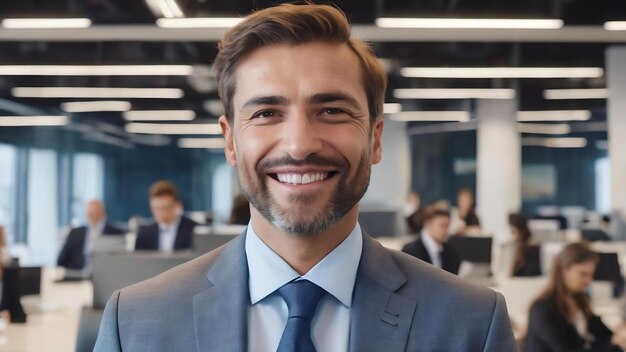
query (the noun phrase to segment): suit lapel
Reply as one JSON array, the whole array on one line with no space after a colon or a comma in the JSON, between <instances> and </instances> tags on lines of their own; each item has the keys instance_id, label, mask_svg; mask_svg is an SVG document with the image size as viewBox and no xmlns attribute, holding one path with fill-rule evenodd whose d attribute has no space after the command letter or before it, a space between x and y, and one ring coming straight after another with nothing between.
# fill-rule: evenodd
<instances>
[{"instance_id":1,"label":"suit lapel","mask_svg":"<svg viewBox=\"0 0 626 352\"><path fill-rule=\"evenodd\" d=\"M218 257L206 276L209 283L209 288L195 295L193 300L194 316L198 351L215 351L226 350L243 352L247 350L247 311L249 304L248 274L244 243L245 243L245 233L231 242Z\"/></svg>"},{"instance_id":2,"label":"suit lapel","mask_svg":"<svg viewBox=\"0 0 626 352\"><path fill-rule=\"evenodd\" d=\"M393 260L389 252L377 242L364 233L363 251L356 279L353 303L351 308L350 351L405 351L410 329L416 309L416 302L397 294L396 291L406 283L406 279Z\"/></svg>"}]
</instances>

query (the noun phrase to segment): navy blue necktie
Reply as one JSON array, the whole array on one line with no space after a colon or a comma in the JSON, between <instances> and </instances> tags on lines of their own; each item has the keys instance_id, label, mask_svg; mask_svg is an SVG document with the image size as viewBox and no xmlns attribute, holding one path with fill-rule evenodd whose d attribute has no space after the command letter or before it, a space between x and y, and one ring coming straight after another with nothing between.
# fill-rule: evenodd
<instances>
[{"instance_id":1,"label":"navy blue necktie","mask_svg":"<svg viewBox=\"0 0 626 352\"><path fill-rule=\"evenodd\" d=\"M314 352L316 351L311 338L311 322L320 301L326 291L308 280L301 280L291 282L278 289L278 292L286 302L288 307L289 313L288 321L280 341L277 352Z\"/></svg>"}]
</instances>

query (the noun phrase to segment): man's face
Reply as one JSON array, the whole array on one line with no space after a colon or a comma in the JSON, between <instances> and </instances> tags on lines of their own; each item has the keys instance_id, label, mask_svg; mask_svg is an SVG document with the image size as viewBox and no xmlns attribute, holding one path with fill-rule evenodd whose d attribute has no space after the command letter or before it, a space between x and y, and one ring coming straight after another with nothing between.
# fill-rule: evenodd
<instances>
[{"instance_id":1,"label":"man's face","mask_svg":"<svg viewBox=\"0 0 626 352\"><path fill-rule=\"evenodd\" d=\"M310 234L324 232L356 206L368 187L371 166L381 160L381 136L383 125L381 117L372 129L365 90L362 85L360 63L355 54L345 45L316 42L297 46L277 45L257 49L239 62L236 71L236 91L233 102L234 114L232 125L223 117L219 120L226 139L225 153L229 164L237 166L242 190L253 206L253 220L255 210L275 226L286 232L294 234Z\"/></svg>"},{"instance_id":2,"label":"man's face","mask_svg":"<svg viewBox=\"0 0 626 352\"><path fill-rule=\"evenodd\" d=\"M470 209L473 205L473 194L469 192L464 191L464 192L459 193L457 199L457 206L462 209Z\"/></svg>"},{"instance_id":3,"label":"man's face","mask_svg":"<svg viewBox=\"0 0 626 352\"><path fill-rule=\"evenodd\" d=\"M443 215L439 215L432 218L425 222L424 228L431 236L437 243L442 244L447 240L448 234L448 230L450 223L450 217Z\"/></svg>"},{"instance_id":4,"label":"man's face","mask_svg":"<svg viewBox=\"0 0 626 352\"><path fill-rule=\"evenodd\" d=\"M105 212L103 207L101 203L97 202L89 202L87 205L87 219L89 224L93 226L98 224L105 216Z\"/></svg>"},{"instance_id":5,"label":"man's face","mask_svg":"<svg viewBox=\"0 0 626 352\"><path fill-rule=\"evenodd\" d=\"M173 223L179 214L180 210L180 203L178 202L172 197L168 195L162 195L164 196L150 197L150 206L154 219L160 224L169 225Z\"/></svg>"}]
</instances>

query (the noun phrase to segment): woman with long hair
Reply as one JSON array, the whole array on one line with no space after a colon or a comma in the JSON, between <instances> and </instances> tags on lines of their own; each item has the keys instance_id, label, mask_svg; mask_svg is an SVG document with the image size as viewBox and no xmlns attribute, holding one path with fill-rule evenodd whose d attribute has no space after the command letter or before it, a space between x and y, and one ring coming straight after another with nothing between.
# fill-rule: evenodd
<instances>
[{"instance_id":1,"label":"woman with long hair","mask_svg":"<svg viewBox=\"0 0 626 352\"><path fill-rule=\"evenodd\" d=\"M526 341L526 352L571 351L622 351L614 345L623 344L624 326L614 335L612 331L605 326L599 317L593 314L588 297L585 292L591 283L598 261L598 255L584 242L578 242L567 245L555 259L547 287L531 306L529 317Z\"/></svg>"}]
</instances>

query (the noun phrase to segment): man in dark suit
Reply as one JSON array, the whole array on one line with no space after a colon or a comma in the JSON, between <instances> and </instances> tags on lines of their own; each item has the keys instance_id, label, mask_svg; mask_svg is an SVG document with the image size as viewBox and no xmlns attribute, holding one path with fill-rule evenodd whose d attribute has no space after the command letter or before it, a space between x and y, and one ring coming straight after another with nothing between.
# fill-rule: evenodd
<instances>
[{"instance_id":1,"label":"man in dark suit","mask_svg":"<svg viewBox=\"0 0 626 352\"><path fill-rule=\"evenodd\" d=\"M136 239L135 246L135 250L147 250L170 251L192 249L193 245L193 231L197 223L182 215L183 208L176 189L172 183L167 181L157 181L150 187L149 196L150 207L155 220L153 224L140 227Z\"/></svg>"},{"instance_id":2,"label":"man in dark suit","mask_svg":"<svg viewBox=\"0 0 626 352\"><path fill-rule=\"evenodd\" d=\"M250 227L230 243L154 278L114 292L105 309L95 351L277 351L281 352L310 351L515 351L515 344L503 297L492 290L469 284L403 253L386 249L364 232L358 224L359 204L369 185L371 166L382 159L383 105L386 86L386 72L367 44L350 36L350 26L343 12L330 6L285 4L255 12L224 34L214 66L225 113L219 120L225 139L225 159L238 170L240 185L251 205Z\"/></svg>"},{"instance_id":3,"label":"man in dark suit","mask_svg":"<svg viewBox=\"0 0 626 352\"><path fill-rule=\"evenodd\" d=\"M88 224L83 226L72 229L67 237L57 260L57 265L66 268L66 279L85 277L89 276L90 272L90 258L93 251L93 247L94 243L99 236L119 235L123 235L123 231L106 223L106 212L103 203L97 200L92 200L87 203L86 209Z\"/></svg>"},{"instance_id":4,"label":"man in dark suit","mask_svg":"<svg viewBox=\"0 0 626 352\"><path fill-rule=\"evenodd\" d=\"M448 228L450 224L450 213L446 210L434 208L430 208L425 210L424 221L424 226L421 232L419 239L405 245L402 251L408 254L412 255L433 265L454 274L458 274L461 261L458 254L455 249L446 242L448 237Z\"/></svg>"}]
</instances>

